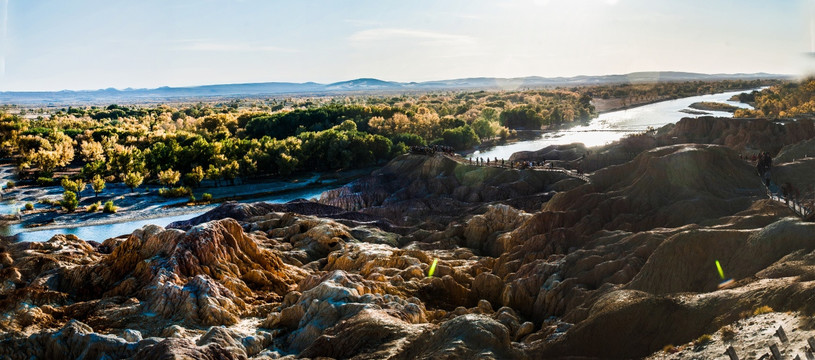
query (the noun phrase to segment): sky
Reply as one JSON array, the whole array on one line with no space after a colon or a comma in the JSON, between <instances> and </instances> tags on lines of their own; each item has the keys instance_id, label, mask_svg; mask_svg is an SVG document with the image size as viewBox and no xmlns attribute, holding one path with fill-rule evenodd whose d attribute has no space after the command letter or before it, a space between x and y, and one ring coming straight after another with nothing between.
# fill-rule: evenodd
<instances>
[{"instance_id":1,"label":"sky","mask_svg":"<svg viewBox=\"0 0 815 360\"><path fill-rule=\"evenodd\" d=\"M764 72L796 75L815 74L815 0L419 0L287 1L243 0L0 0L0 91L40 91L115 88L145 88L255 82L334 82L366 77L395 81L420 81L474 77L563 76L621 74L639 71L683 71L707 73L743 73Z\"/></svg>"}]
</instances>

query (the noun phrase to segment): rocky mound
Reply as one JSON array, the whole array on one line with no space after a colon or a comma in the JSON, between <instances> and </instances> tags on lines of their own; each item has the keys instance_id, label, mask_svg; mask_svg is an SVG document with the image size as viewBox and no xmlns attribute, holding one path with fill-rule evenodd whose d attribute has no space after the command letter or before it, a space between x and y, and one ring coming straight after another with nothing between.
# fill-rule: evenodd
<instances>
[{"instance_id":1,"label":"rocky mound","mask_svg":"<svg viewBox=\"0 0 815 360\"><path fill-rule=\"evenodd\" d=\"M552 145L536 151L521 151L512 154L509 160L512 161L567 161L565 162L576 160L580 158L587 153L587 148L581 143L572 143L574 144L560 145Z\"/></svg>"},{"instance_id":2,"label":"rocky mound","mask_svg":"<svg viewBox=\"0 0 815 360\"><path fill-rule=\"evenodd\" d=\"M783 147L779 153L773 159L775 163L786 163L806 158L815 157L815 139L810 139L788 145Z\"/></svg>"},{"instance_id":3,"label":"rocky mound","mask_svg":"<svg viewBox=\"0 0 815 360\"><path fill-rule=\"evenodd\" d=\"M589 154L583 159L578 161L577 164L584 172L592 172L609 166L618 165L631 161L642 152L664 145L673 144L675 142L664 143L659 137L649 133L643 133L641 134L632 134L610 144L597 148L593 148Z\"/></svg>"},{"instance_id":4,"label":"rocky mound","mask_svg":"<svg viewBox=\"0 0 815 360\"><path fill-rule=\"evenodd\" d=\"M542 212L536 215L538 226L529 226L536 233L543 233L545 229L566 227L577 233L587 234L604 229L638 231L661 227L674 227L717 218L744 210L765 194L760 180L750 165L739 159L737 154L729 149L719 146L686 144L659 148L642 153L631 162L597 171L592 177L592 182L581 186L571 191L558 193L545 205Z\"/></svg>"},{"instance_id":5,"label":"rocky mound","mask_svg":"<svg viewBox=\"0 0 815 360\"><path fill-rule=\"evenodd\" d=\"M246 219L249 234L233 218L208 222L185 231L148 226L123 239L109 239L105 245L114 249L109 255L96 253L92 247L75 237L56 236L48 242L6 244L1 255L5 288L0 297L0 310L9 315L1 320L0 356L9 358L52 357L56 356L104 358L165 358L170 357L215 358L278 357L287 352L303 356L345 358L364 353L367 357L424 358L467 356L520 357L524 353L510 341L533 332L533 324L524 322L509 308L495 311L487 301L478 302L467 287L485 266L473 253L438 242L432 255L439 260L435 278L426 277L432 258L416 244L399 249L399 236L364 226L351 228L331 220L288 213L271 213ZM424 304L436 304L431 310Z\"/></svg>"},{"instance_id":6,"label":"rocky mound","mask_svg":"<svg viewBox=\"0 0 815 360\"><path fill-rule=\"evenodd\" d=\"M565 187L574 186L573 179L561 172L533 171L469 165L461 163L442 155L429 156L408 154L398 157L381 169L368 176L338 189L324 192L319 202L325 204L386 218L398 224L415 224L429 222L444 224L472 212L484 203L497 202L508 202L514 205L527 205L526 210L535 210L551 196L550 191L563 189L554 185L559 182Z\"/></svg>"},{"instance_id":7,"label":"rocky mound","mask_svg":"<svg viewBox=\"0 0 815 360\"><path fill-rule=\"evenodd\" d=\"M804 119L783 123L765 119L752 119L706 117L684 118L675 124L669 124L652 133L634 134L611 144L594 149L583 159L579 161L579 166L587 173L610 166L622 164L632 160L640 153L657 147L688 143L699 144L713 144L729 147L738 153L747 154L768 151L773 155L785 146L798 143L804 140L815 138L815 128L811 119Z\"/></svg>"},{"instance_id":8,"label":"rocky mound","mask_svg":"<svg viewBox=\"0 0 815 360\"><path fill-rule=\"evenodd\" d=\"M786 145L792 144L815 137L815 127L813 121L809 119L803 119L782 123L766 119L746 119L732 118L698 117L698 118L682 118L670 132L665 135L661 143L698 143L723 145L740 152L768 151L774 154Z\"/></svg>"},{"instance_id":9,"label":"rocky mound","mask_svg":"<svg viewBox=\"0 0 815 360\"><path fill-rule=\"evenodd\" d=\"M194 226L210 221L231 218L237 220L241 223L246 223L249 218L265 215L271 212L290 212L305 215L315 215L336 220L352 226L361 225L367 225L374 226L387 231L403 233L409 230L394 225L386 219L371 215L353 211L349 211L336 207L302 199L297 199L284 204L274 204L263 202L248 203L226 202L203 214L187 220L183 220L170 223L166 228L173 229L188 230Z\"/></svg>"},{"instance_id":10,"label":"rocky mound","mask_svg":"<svg viewBox=\"0 0 815 360\"><path fill-rule=\"evenodd\" d=\"M188 230L194 226L210 221L231 218L240 221L244 221L250 217L264 215L275 210L276 206L273 204L262 202L258 202L250 204L246 203L241 203L230 201L219 205L219 206L201 215L189 219L170 223L166 228L173 229Z\"/></svg>"},{"instance_id":11,"label":"rocky mound","mask_svg":"<svg viewBox=\"0 0 815 360\"><path fill-rule=\"evenodd\" d=\"M815 193L815 188L813 188L813 179L815 179L815 157L810 157L784 163L776 164L772 167L771 174L772 181L780 187L786 184L791 185L790 195L794 198L812 208L812 200Z\"/></svg>"}]
</instances>

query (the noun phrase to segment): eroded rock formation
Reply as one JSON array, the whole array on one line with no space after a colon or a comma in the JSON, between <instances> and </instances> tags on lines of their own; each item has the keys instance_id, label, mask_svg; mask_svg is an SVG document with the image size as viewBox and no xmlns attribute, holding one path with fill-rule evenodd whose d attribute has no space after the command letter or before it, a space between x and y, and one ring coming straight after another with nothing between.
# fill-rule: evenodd
<instances>
[{"instance_id":1,"label":"eroded rock formation","mask_svg":"<svg viewBox=\"0 0 815 360\"><path fill-rule=\"evenodd\" d=\"M415 359L636 358L648 356L668 344L681 344L715 331L762 306L811 314L815 309L815 225L799 220L785 205L766 199L764 188L753 167L728 146L681 144L660 147L650 146L627 161L595 171L586 184L557 173L474 167L440 156L405 156L354 184L327 194L320 204L303 202L281 205L229 203L202 217L166 228L149 226L93 246L73 236L56 236L46 243L0 243L0 357L15 359L67 357L152 359L339 358ZM802 160L780 164L774 176L793 179ZM717 273L716 260L723 269L724 279Z\"/></svg>"}]
</instances>

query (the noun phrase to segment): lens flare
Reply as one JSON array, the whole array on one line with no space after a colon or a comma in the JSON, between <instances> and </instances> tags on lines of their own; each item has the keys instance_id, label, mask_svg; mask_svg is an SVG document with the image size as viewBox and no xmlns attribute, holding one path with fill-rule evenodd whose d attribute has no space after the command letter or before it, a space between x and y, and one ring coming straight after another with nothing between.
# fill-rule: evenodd
<instances>
[{"instance_id":1,"label":"lens flare","mask_svg":"<svg viewBox=\"0 0 815 360\"><path fill-rule=\"evenodd\" d=\"M721 266L719 261L717 260L716 259L715 263L717 267L719 275L720 275L721 279L724 279L724 275L723 270Z\"/></svg>"},{"instance_id":2,"label":"lens flare","mask_svg":"<svg viewBox=\"0 0 815 360\"><path fill-rule=\"evenodd\" d=\"M428 273L428 277L432 277L435 271L435 270L438 260L439 259L435 258L430 268Z\"/></svg>"}]
</instances>

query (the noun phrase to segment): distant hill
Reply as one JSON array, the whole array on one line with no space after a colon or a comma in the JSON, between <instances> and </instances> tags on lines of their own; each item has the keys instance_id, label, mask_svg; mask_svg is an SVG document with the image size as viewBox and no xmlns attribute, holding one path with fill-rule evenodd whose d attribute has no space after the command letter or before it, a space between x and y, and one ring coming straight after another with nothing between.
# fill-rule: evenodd
<instances>
[{"instance_id":1,"label":"distant hill","mask_svg":"<svg viewBox=\"0 0 815 360\"><path fill-rule=\"evenodd\" d=\"M534 76L515 78L502 78L482 77L407 83L386 81L372 78L363 78L329 84L276 82L210 85L186 87L161 87L153 89L107 89L80 91L24 92L0 92L0 103L7 104L34 105L59 105L157 102L168 101L190 101L208 99L292 95L310 95L394 93L416 91L451 90L491 90L504 89L508 90L562 86L573 86L624 83L693 81L698 80L710 81L719 80L785 79L790 76L764 73L746 74L708 74L677 72L638 72L622 75L582 76L546 78Z\"/></svg>"}]
</instances>

